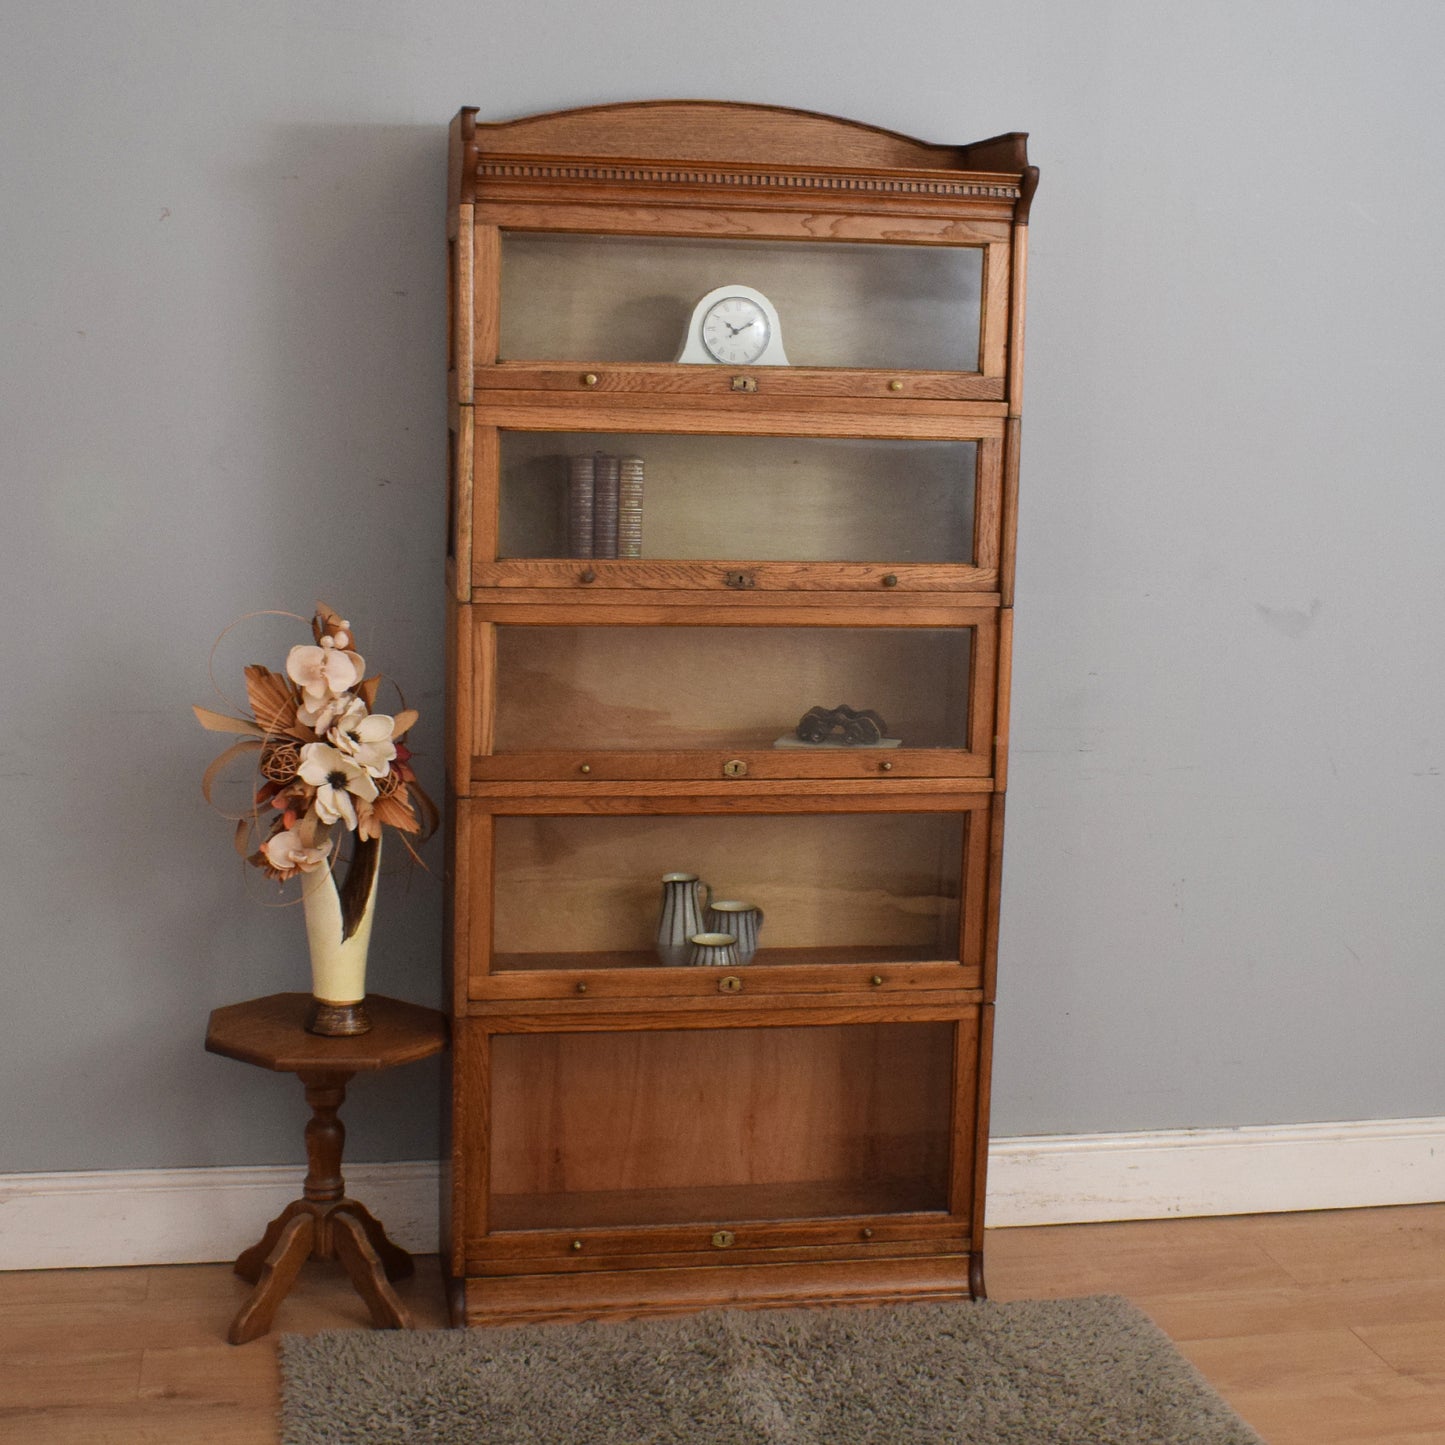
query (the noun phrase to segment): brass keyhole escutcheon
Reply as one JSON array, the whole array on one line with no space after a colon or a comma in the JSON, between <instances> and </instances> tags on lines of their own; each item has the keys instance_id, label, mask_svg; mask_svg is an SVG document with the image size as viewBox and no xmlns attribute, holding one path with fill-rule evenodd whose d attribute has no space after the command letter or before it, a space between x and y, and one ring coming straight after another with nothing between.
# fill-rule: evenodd
<instances>
[{"instance_id":1,"label":"brass keyhole escutcheon","mask_svg":"<svg viewBox=\"0 0 1445 1445\"><path fill-rule=\"evenodd\" d=\"M725 993L733 993L740 992L743 986L741 979L736 976L730 975L721 979L718 984L719 991Z\"/></svg>"},{"instance_id":2,"label":"brass keyhole escutcheon","mask_svg":"<svg viewBox=\"0 0 1445 1445\"><path fill-rule=\"evenodd\" d=\"M731 388L734 392L755 393L758 388L756 378L740 375L732 377Z\"/></svg>"},{"instance_id":3,"label":"brass keyhole escutcheon","mask_svg":"<svg viewBox=\"0 0 1445 1445\"><path fill-rule=\"evenodd\" d=\"M723 763L722 771L725 776L732 778L747 776L748 766L744 760L734 759Z\"/></svg>"},{"instance_id":4,"label":"brass keyhole escutcheon","mask_svg":"<svg viewBox=\"0 0 1445 1445\"><path fill-rule=\"evenodd\" d=\"M711 1243L716 1248L723 1249L731 1247L735 1241L735 1236L731 1231L719 1230L712 1235Z\"/></svg>"}]
</instances>

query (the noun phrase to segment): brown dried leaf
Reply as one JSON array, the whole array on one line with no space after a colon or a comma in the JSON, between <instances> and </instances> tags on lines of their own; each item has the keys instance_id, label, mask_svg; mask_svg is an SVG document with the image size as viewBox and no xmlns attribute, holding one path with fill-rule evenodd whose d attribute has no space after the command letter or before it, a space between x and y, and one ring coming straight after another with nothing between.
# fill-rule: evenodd
<instances>
[{"instance_id":1,"label":"brown dried leaf","mask_svg":"<svg viewBox=\"0 0 1445 1445\"><path fill-rule=\"evenodd\" d=\"M252 736L260 736L263 730L254 722L221 714L194 704L193 711L201 725L208 730L226 733L234 733Z\"/></svg>"},{"instance_id":2,"label":"brown dried leaf","mask_svg":"<svg viewBox=\"0 0 1445 1445\"><path fill-rule=\"evenodd\" d=\"M377 798L372 805L373 816L381 824L393 827L407 833L418 833L421 827L414 815L404 785L390 795Z\"/></svg>"},{"instance_id":3,"label":"brown dried leaf","mask_svg":"<svg viewBox=\"0 0 1445 1445\"><path fill-rule=\"evenodd\" d=\"M382 676L377 674L360 682L354 690L365 704L368 712L374 710L376 700L382 680Z\"/></svg>"},{"instance_id":4,"label":"brown dried leaf","mask_svg":"<svg viewBox=\"0 0 1445 1445\"><path fill-rule=\"evenodd\" d=\"M399 740L415 725L419 718L419 712L414 709L406 709L395 715L393 734L393 740Z\"/></svg>"},{"instance_id":5,"label":"brown dried leaf","mask_svg":"<svg viewBox=\"0 0 1445 1445\"><path fill-rule=\"evenodd\" d=\"M298 731L296 697L287 679L260 665L249 665L244 670L248 697L257 722L266 733L302 737L309 735L304 730Z\"/></svg>"}]
</instances>

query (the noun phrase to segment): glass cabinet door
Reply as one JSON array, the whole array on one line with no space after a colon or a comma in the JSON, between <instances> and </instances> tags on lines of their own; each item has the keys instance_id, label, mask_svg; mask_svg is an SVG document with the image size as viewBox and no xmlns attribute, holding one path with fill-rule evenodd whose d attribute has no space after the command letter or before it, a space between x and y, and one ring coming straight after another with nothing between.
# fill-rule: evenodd
<instances>
[{"instance_id":1,"label":"glass cabinet door","mask_svg":"<svg viewBox=\"0 0 1445 1445\"><path fill-rule=\"evenodd\" d=\"M733 282L763 293L775 309L786 360L793 367L978 372L979 363L983 249L973 246L684 239L506 231L502 235L499 360L666 364L679 359L697 301Z\"/></svg>"},{"instance_id":2,"label":"glass cabinet door","mask_svg":"<svg viewBox=\"0 0 1445 1445\"><path fill-rule=\"evenodd\" d=\"M499 439L499 559L584 557L974 565L975 523L980 487L980 444L975 440L926 440L532 431L504 430Z\"/></svg>"},{"instance_id":3,"label":"glass cabinet door","mask_svg":"<svg viewBox=\"0 0 1445 1445\"><path fill-rule=\"evenodd\" d=\"M969 749L972 628L671 626L520 626L496 623L493 752L713 749L738 752L764 749L804 755L843 751L877 758L912 749Z\"/></svg>"},{"instance_id":4,"label":"glass cabinet door","mask_svg":"<svg viewBox=\"0 0 1445 1445\"><path fill-rule=\"evenodd\" d=\"M679 986L692 980L711 992L730 965L721 958L691 953L691 932L731 932L741 943L736 966L751 975L771 967L942 963L953 987L967 986L957 965L979 961L985 833L982 810L932 812L603 815L506 814L479 819L471 881L483 899L478 916L489 917L491 938L474 938L473 976L560 970L677 970ZM748 932L723 918L737 910L708 908L721 902L755 908L756 952L745 959ZM640 987L664 986L670 981L640 979ZM678 926L662 928L669 906Z\"/></svg>"},{"instance_id":5,"label":"glass cabinet door","mask_svg":"<svg viewBox=\"0 0 1445 1445\"><path fill-rule=\"evenodd\" d=\"M695 1224L744 1226L765 1221L947 1212L949 1207L955 1025L951 1021L830 1026L506 1034L491 1039L490 1229L494 1231L607 1229Z\"/></svg>"}]
</instances>

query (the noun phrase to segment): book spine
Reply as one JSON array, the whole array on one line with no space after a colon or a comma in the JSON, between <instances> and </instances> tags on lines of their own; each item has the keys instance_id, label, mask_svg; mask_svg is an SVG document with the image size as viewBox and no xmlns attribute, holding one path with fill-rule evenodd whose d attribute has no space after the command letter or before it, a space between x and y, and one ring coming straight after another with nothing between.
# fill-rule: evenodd
<instances>
[{"instance_id":1,"label":"book spine","mask_svg":"<svg viewBox=\"0 0 1445 1445\"><path fill-rule=\"evenodd\" d=\"M568 556L573 557L590 557L594 555L595 476L594 458L590 455L570 457L569 462L569 479L567 524L568 530Z\"/></svg>"},{"instance_id":2,"label":"book spine","mask_svg":"<svg viewBox=\"0 0 1445 1445\"><path fill-rule=\"evenodd\" d=\"M644 469L643 459L639 457L622 457L619 464L618 539L617 555L621 558L640 558L642 554L642 528Z\"/></svg>"},{"instance_id":3,"label":"book spine","mask_svg":"<svg viewBox=\"0 0 1445 1445\"><path fill-rule=\"evenodd\" d=\"M618 500L620 475L619 458L600 452L595 456L595 492L593 557L614 558L618 556Z\"/></svg>"}]
</instances>

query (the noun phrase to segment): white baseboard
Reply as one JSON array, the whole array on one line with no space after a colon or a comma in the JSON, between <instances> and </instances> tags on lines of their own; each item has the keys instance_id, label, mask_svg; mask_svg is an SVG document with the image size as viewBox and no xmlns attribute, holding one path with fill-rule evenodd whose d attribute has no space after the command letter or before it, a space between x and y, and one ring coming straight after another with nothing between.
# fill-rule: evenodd
<instances>
[{"instance_id":1,"label":"white baseboard","mask_svg":"<svg viewBox=\"0 0 1445 1445\"><path fill-rule=\"evenodd\" d=\"M1445 1201L1445 1118L1112 1134L995 1139L990 1150L988 1223L999 1227L1153 1218L1377 1206ZM302 1170L294 1166L0 1175L0 1270L193 1263L231 1259L258 1238L264 1224L298 1195ZM393 1239L416 1253L437 1248L438 1165L431 1161L346 1166L347 1189L384 1221Z\"/></svg>"},{"instance_id":2,"label":"white baseboard","mask_svg":"<svg viewBox=\"0 0 1445 1445\"><path fill-rule=\"evenodd\" d=\"M1366 1207L1445 1201L1445 1118L1416 1119L1024 1138L993 1140L990 1151L987 1223L994 1227Z\"/></svg>"},{"instance_id":3,"label":"white baseboard","mask_svg":"<svg viewBox=\"0 0 1445 1445\"><path fill-rule=\"evenodd\" d=\"M301 1193L304 1166L273 1166L0 1175L0 1270L198 1263L231 1259L259 1239L265 1224ZM430 1253L437 1249L439 1167L434 1160L397 1163L345 1165L346 1190L378 1216L396 1242L413 1252Z\"/></svg>"}]
</instances>

